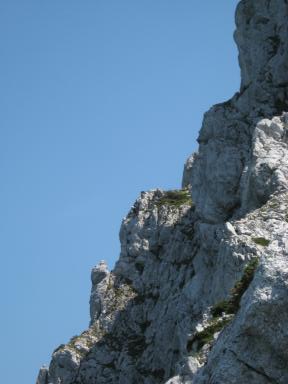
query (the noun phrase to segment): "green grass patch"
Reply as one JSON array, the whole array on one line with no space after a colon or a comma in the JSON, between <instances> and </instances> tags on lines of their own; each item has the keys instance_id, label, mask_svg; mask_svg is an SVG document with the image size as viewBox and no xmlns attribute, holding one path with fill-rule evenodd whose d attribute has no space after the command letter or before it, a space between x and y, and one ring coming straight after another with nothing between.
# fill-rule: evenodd
<instances>
[{"instance_id":1,"label":"green grass patch","mask_svg":"<svg viewBox=\"0 0 288 384\"><path fill-rule=\"evenodd\" d=\"M180 190L172 190L164 192L164 195L160 198L156 204L159 207L164 206L162 205L177 207L177 208L183 205L187 205L191 206L192 204L192 199L190 193L188 189L184 189Z\"/></svg>"},{"instance_id":2,"label":"green grass patch","mask_svg":"<svg viewBox=\"0 0 288 384\"><path fill-rule=\"evenodd\" d=\"M211 312L214 319L224 314L235 314L239 310L241 298L253 279L256 269L259 263L259 259L255 257L249 261L244 270L244 272L240 280L236 282L236 283L231 292L230 298L228 300L224 300L218 303L212 307Z\"/></svg>"},{"instance_id":3,"label":"green grass patch","mask_svg":"<svg viewBox=\"0 0 288 384\"><path fill-rule=\"evenodd\" d=\"M230 318L226 319L216 320L215 319L202 331L197 333L193 339L193 341L192 339L193 345L196 341L197 343L196 347L198 352L205 344L211 343L209 342L213 341L214 335L216 332L220 332L225 326L229 324L231 320Z\"/></svg>"},{"instance_id":4,"label":"green grass patch","mask_svg":"<svg viewBox=\"0 0 288 384\"><path fill-rule=\"evenodd\" d=\"M232 312L232 308L231 305L230 300L223 300L214 305L211 310L211 313L213 317L214 318L222 316L224 313L229 314L233 313Z\"/></svg>"},{"instance_id":5,"label":"green grass patch","mask_svg":"<svg viewBox=\"0 0 288 384\"><path fill-rule=\"evenodd\" d=\"M274 208L272 209L277 208L279 207L279 202L277 201L271 201L269 205L269 208Z\"/></svg>"},{"instance_id":6,"label":"green grass patch","mask_svg":"<svg viewBox=\"0 0 288 384\"><path fill-rule=\"evenodd\" d=\"M258 245L264 246L268 246L270 242L269 240L262 237L255 237L257 238L252 238L252 239L254 242L255 243Z\"/></svg>"},{"instance_id":7,"label":"green grass patch","mask_svg":"<svg viewBox=\"0 0 288 384\"><path fill-rule=\"evenodd\" d=\"M76 335L72 337L71 336L70 342L69 340L68 345L74 346L77 341L78 341L79 337L80 336Z\"/></svg>"},{"instance_id":8,"label":"green grass patch","mask_svg":"<svg viewBox=\"0 0 288 384\"><path fill-rule=\"evenodd\" d=\"M189 341L187 345L187 350L189 351L197 349L197 355L203 346L212 342L214 338L215 333L220 332L224 327L230 323L239 309L241 299L244 293L247 289L253 279L256 269L259 263L259 259L255 257L249 261L245 268L241 279L237 281L235 285L231 291L230 298L222 301L213 306L211 310L212 319L208 324L203 331L196 333L192 340ZM221 318L224 314L229 316Z\"/></svg>"}]
</instances>

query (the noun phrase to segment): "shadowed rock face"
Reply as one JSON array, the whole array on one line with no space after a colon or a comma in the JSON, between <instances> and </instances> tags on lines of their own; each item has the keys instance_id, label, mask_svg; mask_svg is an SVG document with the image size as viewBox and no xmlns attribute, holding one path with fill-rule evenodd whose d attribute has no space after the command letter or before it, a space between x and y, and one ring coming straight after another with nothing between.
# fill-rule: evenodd
<instances>
[{"instance_id":1,"label":"shadowed rock face","mask_svg":"<svg viewBox=\"0 0 288 384\"><path fill-rule=\"evenodd\" d=\"M239 52L239 60L241 71L241 91L250 86L255 87L253 97L258 101L257 89L262 88L263 95L262 96L264 102L264 89L267 93L266 96L269 101L269 95L281 98L282 94L278 92L282 89L287 91L288 75L287 71L288 67L287 58L288 60L288 44L287 37L288 33L287 18L288 13L287 6L287 2L283 0L275 0L271 1L263 0L255 1L247 0L240 2L237 8L236 19L237 29L235 33L235 40L238 46ZM283 104L287 101L283 98Z\"/></svg>"},{"instance_id":2,"label":"shadowed rock face","mask_svg":"<svg viewBox=\"0 0 288 384\"><path fill-rule=\"evenodd\" d=\"M94 268L91 275L92 285L90 301L91 324L88 329L54 351L49 368L41 368L37 384L229 384L287 384L288 380L288 308L288 122L287 103L288 5L285 0L242 0L237 7L235 39L239 49L239 61L241 69L241 89L227 102L213 106L205 115L199 135L199 151L188 158L185 164L181 191L167 191L155 190L142 193L122 223L120 233L121 253L113 271L109 272L104 261Z\"/></svg>"},{"instance_id":3,"label":"shadowed rock face","mask_svg":"<svg viewBox=\"0 0 288 384\"><path fill-rule=\"evenodd\" d=\"M253 146L252 138L258 122L263 119L281 115L283 111L288 110L288 4L283 0L268 1L264 0L246 0L239 3L236 14L236 25L235 40L239 49L239 60L241 71L241 85L240 92L236 93L232 99L227 102L213 106L205 115L198 139L199 143L199 151L194 157L193 168L190 167L190 179L189 183L192 187L192 196L196 204L197 210L203 220L210 222L219 222L229 219L237 212L247 210L243 192L245 188L247 170L251 167L251 150Z\"/></svg>"}]
</instances>

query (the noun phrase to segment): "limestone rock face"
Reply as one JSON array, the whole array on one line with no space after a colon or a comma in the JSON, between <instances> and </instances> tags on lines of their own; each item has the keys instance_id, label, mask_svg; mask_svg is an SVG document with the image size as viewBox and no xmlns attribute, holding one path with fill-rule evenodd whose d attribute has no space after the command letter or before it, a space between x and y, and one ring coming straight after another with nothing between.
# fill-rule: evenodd
<instances>
[{"instance_id":1,"label":"limestone rock face","mask_svg":"<svg viewBox=\"0 0 288 384\"><path fill-rule=\"evenodd\" d=\"M108 287L110 279L110 275L105 261L101 261L99 265L93 268L91 274L92 287L90 299L90 310L91 324L98 319L105 306L105 293Z\"/></svg>"},{"instance_id":2,"label":"limestone rock face","mask_svg":"<svg viewBox=\"0 0 288 384\"><path fill-rule=\"evenodd\" d=\"M252 209L265 203L273 193L287 190L288 186L288 148L287 144L288 126L288 113L283 113L282 115L271 119L262 119L257 124L253 135L251 157L250 163L242 182L243 186L243 204L247 209Z\"/></svg>"},{"instance_id":3,"label":"limestone rock face","mask_svg":"<svg viewBox=\"0 0 288 384\"><path fill-rule=\"evenodd\" d=\"M239 51L239 59L241 71L241 91L251 87L250 94L251 100L258 102L270 104L270 107L277 107L277 103L283 104L287 106L288 58L288 44L287 37L288 31L287 18L288 12L286 0L243 0L239 3L236 15L236 21L237 29L235 33L235 39L237 43Z\"/></svg>"},{"instance_id":4,"label":"limestone rock face","mask_svg":"<svg viewBox=\"0 0 288 384\"><path fill-rule=\"evenodd\" d=\"M236 210L243 206L243 191L241 181L250 165L251 155L251 140L257 124L261 119L281 114L284 110L288 110L288 22L288 7L285 0L270 1L266 0L242 0L238 6L236 14L236 26L235 39L239 49L239 60L242 78L240 91L228 102L213 106L205 115L198 139L199 143L199 150L195 157L191 173L190 184L192 188L192 193L197 209L203 220L211 222L218 222L230 218Z\"/></svg>"},{"instance_id":5,"label":"limestone rock face","mask_svg":"<svg viewBox=\"0 0 288 384\"><path fill-rule=\"evenodd\" d=\"M121 254L112 272L103 261L93 269L91 275L92 285L90 301L90 325L88 329L54 351L49 367L40 369L37 384L269 384L288 384L288 130L287 96L288 78L288 2L284 0L241 0L237 8L235 39L239 48L239 60L242 78L240 91L227 102L213 106L205 115L198 139L200 149L185 162L181 190L143 192L122 222L120 233Z\"/></svg>"},{"instance_id":6,"label":"limestone rock face","mask_svg":"<svg viewBox=\"0 0 288 384\"><path fill-rule=\"evenodd\" d=\"M44 366L40 368L38 376L36 383L37 384L47 384L48 376L48 368Z\"/></svg>"},{"instance_id":7,"label":"limestone rock face","mask_svg":"<svg viewBox=\"0 0 288 384\"><path fill-rule=\"evenodd\" d=\"M287 291L288 287L287 280L288 275L287 262L288 229L287 212L288 194L286 193L276 195L265 205L244 218L234 223L237 236L241 238L243 242L256 244L260 264L251 283L242 298L241 305L233 320L223 331L218 338L209 355L207 363L198 373L193 382L197 384L210 382L221 383L286 383L288 379L287 356L288 335L286 324L288 317L287 305L288 301Z\"/></svg>"}]
</instances>

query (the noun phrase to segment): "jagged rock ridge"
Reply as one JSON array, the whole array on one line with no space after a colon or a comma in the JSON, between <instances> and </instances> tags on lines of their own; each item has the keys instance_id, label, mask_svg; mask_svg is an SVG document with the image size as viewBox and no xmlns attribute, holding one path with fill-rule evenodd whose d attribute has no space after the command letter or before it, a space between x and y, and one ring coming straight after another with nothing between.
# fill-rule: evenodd
<instances>
[{"instance_id":1,"label":"jagged rock ridge","mask_svg":"<svg viewBox=\"0 0 288 384\"><path fill-rule=\"evenodd\" d=\"M288 87L288 5L286 0L241 0L237 8L235 40L239 48L239 60L242 78L240 91L227 102L213 106L205 115L199 138L199 150L186 161L181 191L167 191L155 190L141 194L122 224L120 233L121 255L113 271L109 272L104 261L92 270L92 289L90 301L91 320L89 329L54 351L49 369L41 368L36 384L209 384L266 384L271 383L288 384L288 255L288 143L287 91Z\"/></svg>"}]
</instances>

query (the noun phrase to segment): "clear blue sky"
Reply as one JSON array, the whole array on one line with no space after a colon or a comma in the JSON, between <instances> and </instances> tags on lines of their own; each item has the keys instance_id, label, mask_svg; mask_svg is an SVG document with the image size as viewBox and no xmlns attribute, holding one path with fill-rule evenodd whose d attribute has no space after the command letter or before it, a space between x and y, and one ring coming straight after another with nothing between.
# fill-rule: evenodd
<instances>
[{"instance_id":1,"label":"clear blue sky","mask_svg":"<svg viewBox=\"0 0 288 384\"><path fill-rule=\"evenodd\" d=\"M112 269L119 252L118 234L121 220L141 191L155 188L172 189L180 187L183 165L186 157L197 148L196 141L203 114L212 104L227 100L238 88L240 83L236 49L233 40L235 0L144 0L1 0L0 5L0 95L1 101L0 128L0 156L1 188L0 192L1 316L1 380L8 384L34 384L39 366L48 362L53 349L87 327L89 316L90 269L102 259L106 259Z\"/></svg>"}]
</instances>

